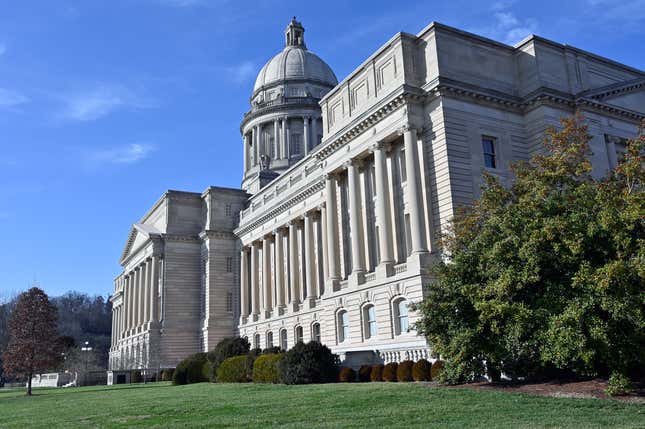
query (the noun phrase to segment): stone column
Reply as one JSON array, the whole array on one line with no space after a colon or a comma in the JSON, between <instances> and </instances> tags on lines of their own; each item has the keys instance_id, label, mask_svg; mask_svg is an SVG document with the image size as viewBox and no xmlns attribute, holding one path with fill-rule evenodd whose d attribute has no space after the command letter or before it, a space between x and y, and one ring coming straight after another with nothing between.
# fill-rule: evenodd
<instances>
[{"instance_id":1,"label":"stone column","mask_svg":"<svg viewBox=\"0 0 645 429\"><path fill-rule=\"evenodd\" d=\"M311 118L312 124L312 148L316 146L319 143L317 139L317 133L318 135L317 128L317 118L318 117L314 116Z\"/></svg>"},{"instance_id":2,"label":"stone column","mask_svg":"<svg viewBox=\"0 0 645 429\"><path fill-rule=\"evenodd\" d=\"M317 283L315 274L314 253L313 224L313 212L306 212L304 215L304 246L305 264L306 286L306 294L305 301L310 309L315 306L315 301L317 297L316 288Z\"/></svg>"},{"instance_id":3,"label":"stone column","mask_svg":"<svg viewBox=\"0 0 645 429\"><path fill-rule=\"evenodd\" d=\"M308 155L309 151L309 146L310 142L309 135L309 117L304 115L303 119L303 123L304 127L303 130L304 152L305 156Z\"/></svg>"},{"instance_id":4,"label":"stone column","mask_svg":"<svg viewBox=\"0 0 645 429\"><path fill-rule=\"evenodd\" d=\"M143 324L145 325L149 323L150 319L150 300L151 274L151 265L148 259L144 264L142 268L145 274L144 280L143 297L143 301L142 305L143 309Z\"/></svg>"},{"instance_id":5,"label":"stone column","mask_svg":"<svg viewBox=\"0 0 645 429\"><path fill-rule=\"evenodd\" d=\"M240 303L241 307L240 310L241 322L242 324L249 315L248 292L249 284L248 257L246 248L241 249L241 257L240 288Z\"/></svg>"},{"instance_id":6,"label":"stone column","mask_svg":"<svg viewBox=\"0 0 645 429\"><path fill-rule=\"evenodd\" d=\"M278 315L281 314L284 309L286 304L285 299L285 289L284 272L285 268L284 259L284 249L283 244L284 237L282 228L275 230L274 232L275 236L274 248L275 246L275 286L277 294L277 301Z\"/></svg>"},{"instance_id":7,"label":"stone column","mask_svg":"<svg viewBox=\"0 0 645 429\"><path fill-rule=\"evenodd\" d=\"M365 270L364 259L364 252L361 222L361 217L362 213L360 199L360 190L358 165L359 161L355 160L350 160L346 165L348 173L348 188L349 210L351 237L352 267L352 272L350 276L353 285L357 285L363 283Z\"/></svg>"},{"instance_id":8,"label":"stone column","mask_svg":"<svg viewBox=\"0 0 645 429\"><path fill-rule=\"evenodd\" d=\"M137 319L136 326L138 327L142 325L143 321L143 314L144 308L143 304L144 298L144 294L143 294L145 287L145 273L144 266L140 265L138 268L137 296L137 300L136 304L137 308Z\"/></svg>"},{"instance_id":9,"label":"stone column","mask_svg":"<svg viewBox=\"0 0 645 429\"><path fill-rule=\"evenodd\" d=\"M271 253L270 249L271 245L269 237L265 236L262 243L262 257L263 275L262 277L263 281L264 315L266 318L270 317L270 313L272 309L272 301L271 297L272 293L271 287L272 283L271 274Z\"/></svg>"},{"instance_id":10,"label":"stone column","mask_svg":"<svg viewBox=\"0 0 645 429\"><path fill-rule=\"evenodd\" d=\"M133 270L130 275L129 288L129 300L128 307L129 305L128 311L129 315L128 320L128 330L130 331L134 328L135 320L135 302L136 280L136 270Z\"/></svg>"},{"instance_id":11,"label":"stone column","mask_svg":"<svg viewBox=\"0 0 645 429\"><path fill-rule=\"evenodd\" d=\"M285 117L281 119L282 123L282 142L281 140L282 147L281 152L282 158L287 159L288 159L289 155L287 145L287 118Z\"/></svg>"},{"instance_id":12,"label":"stone column","mask_svg":"<svg viewBox=\"0 0 645 429\"><path fill-rule=\"evenodd\" d=\"M386 154L384 145L381 143L375 145L373 149L375 169L376 195L376 209L378 232L380 261L377 270L381 271L387 276L392 275L394 260L392 246L393 235L392 237L389 203L389 194L388 173L386 163Z\"/></svg>"},{"instance_id":13,"label":"stone column","mask_svg":"<svg viewBox=\"0 0 645 429\"><path fill-rule=\"evenodd\" d=\"M251 273L250 277L251 281L251 299L252 313L254 318L258 316L260 312L259 288L259 284L258 249L255 243L251 243Z\"/></svg>"},{"instance_id":14,"label":"stone column","mask_svg":"<svg viewBox=\"0 0 645 429\"><path fill-rule=\"evenodd\" d=\"M298 269L299 265L298 256L297 229L296 221L292 220L289 224L289 247L290 269L291 300L290 305L291 311L297 311L299 308L299 273Z\"/></svg>"},{"instance_id":15,"label":"stone column","mask_svg":"<svg viewBox=\"0 0 645 429\"><path fill-rule=\"evenodd\" d=\"M245 135L243 135L243 162L244 172L245 174L249 167L248 162L248 137L245 133Z\"/></svg>"},{"instance_id":16,"label":"stone column","mask_svg":"<svg viewBox=\"0 0 645 429\"><path fill-rule=\"evenodd\" d=\"M257 163L257 159L256 152L257 148L256 135L256 127L252 127L251 130L251 152L250 150L251 158L251 166L255 166Z\"/></svg>"},{"instance_id":17,"label":"stone column","mask_svg":"<svg viewBox=\"0 0 645 429\"><path fill-rule=\"evenodd\" d=\"M286 137L287 142L286 143L287 147L286 158L290 158L292 154L291 141L291 132L288 120L287 118Z\"/></svg>"},{"instance_id":18,"label":"stone column","mask_svg":"<svg viewBox=\"0 0 645 429\"><path fill-rule=\"evenodd\" d=\"M337 206L336 183L336 177L331 174L326 174L326 227L327 249L328 266L327 271L328 272L326 292L331 294L335 289L340 279L339 266L339 255L337 219Z\"/></svg>"},{"instance_id":19,"label":"stone column","mask_svg":"<svg viewBox=\"0 0 645 429\"><path fill-rule=\"evenodd\" d=\"M323 277L324 281L329 278L328 260L327 225L327 214L326 205L322 204L320 207L320 223L321 221L320 235L322 251L322 261ZM327 291L325 290L320 290L321 295ZM319 288L324 289L324 284L321 284Z\"/></svg>"},{"instance_id":20,"label":"stone column","mask_svg":"<svg viewBox=\"0 0 645 429\"><path fill-rule=\"evenodd\" d=\"M416 129L407 127L404 131L404 137L405 157L407 181L406 188L406 196L409 209L411 239L412 243L412 253L415 254L428 252L425 246L423 223L418 178L417 133Z\"/></svg>"},{"instance_id":21,"label":"stone column","mask_svg":"<svg viewBox=\"0 0 645 429\"><path fill-rule=\"evenodd\" d=\"M150 263L151 267L150 295L150 317L149 319L152 324L156 324L159 320L158 313L158 295L159 273L159 261L157 256L153 256Z\"/></svg>"},{"instance_id":22,"label":"stone column","mask_svg":"<svg viewBox=\"0 0 645 429\"><path fill-rule=\"evenodd\" d=\"M279 132L279 126L278 119L274 119L274 154L273 158L276 159L280 159L280 155Z\"/></svg>"}]
</instances>

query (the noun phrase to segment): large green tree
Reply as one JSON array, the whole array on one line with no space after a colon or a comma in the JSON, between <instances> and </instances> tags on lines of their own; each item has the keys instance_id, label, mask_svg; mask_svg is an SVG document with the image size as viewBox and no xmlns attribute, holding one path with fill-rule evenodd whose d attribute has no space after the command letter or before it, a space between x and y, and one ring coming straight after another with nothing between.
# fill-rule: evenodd
<instances>
[{"instance_id":1,"label":"large green tree","mask_svg":"<svg viewBox=\"0 0 645 429\"><path fill-rule=\"evenodd\" d=\"M643 161L644 133L628 143L626 153L616 169L602 179L592 178L588 144L590 137L580 115L561 120L562 128L547 130L544 152L512 167L515 179L507 188L494 177L487 175L480 199L455 217L450 233L444 239L445 260L436 267L436 281L428 286L426 299L418 305L421 315L417 327L427 338L432 347L446 359L445 382L470 381L484 374L487 366L492 375L501 370L513 376L534 377L548 375L605 375L613 371L632 375L645 365L645 205Z\"/></svg>"}]
</instances>

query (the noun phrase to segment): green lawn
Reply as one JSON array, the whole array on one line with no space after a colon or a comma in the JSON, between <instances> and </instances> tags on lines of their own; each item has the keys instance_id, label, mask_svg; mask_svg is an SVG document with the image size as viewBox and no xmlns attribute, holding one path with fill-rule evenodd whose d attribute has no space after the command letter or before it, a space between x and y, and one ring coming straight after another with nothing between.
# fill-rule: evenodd
<instances>
[{"instance_id":1,"label":"green lawn","mask_svg":"<svg viewBox=\"0 0 645 429\"><path fill-rule=\"evenodd\" d=\"M183 386L172 386L166 383L155 384L36 390L30 399L17 390L0 391L0 428L143 427L193 428L208 427L309 428L473 428L645 428L645 406L597 399L560 399L499 392L430 387L411 383L374 383L295 386L244 384L213 384L205 383Z\"/></svg>"}]
</instances>

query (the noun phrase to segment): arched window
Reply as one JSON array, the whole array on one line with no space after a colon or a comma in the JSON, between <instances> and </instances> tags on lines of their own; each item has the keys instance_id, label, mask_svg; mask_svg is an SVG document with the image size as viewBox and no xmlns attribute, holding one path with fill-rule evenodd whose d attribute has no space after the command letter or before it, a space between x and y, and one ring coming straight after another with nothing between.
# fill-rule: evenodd
<instances>
[{"instance_id":1,"label":"arched window","mask_svg":"<svg viewBox=\"0 0 645 429\"><path fill-rule=\"evenodd\" d=\"M256 348L260 348L260 344L261 338L260 340L260 335L259 333L254 335L253 348L258 349Z\"/></svg>"},{"instance_id":2,"label":"arched window","mask_svg":"<svg viewBox=\"0 0 645 429\"><path fill-rule=\"evenodd\" d=\"M321 341L321 335L320 324L316 322L312 326L312 341L314 341L320 343Z\"/></svg>"},{"instance_id":3,"label":"arched window","mask_svg":"<svg viewBox=\"0 0 645 429\"><path fill-rule=\"evenodd\" d=\"M286 351L288 347L287 338L287 331L286 329L282 329L280 332L280 346L282 350Z\"/></svg>"},{"instance_id":4,"label":"arched window","mask_svg":"<svg viewBox=\"0 0 645 429\"><path fill-rule=\"evenodd\" d=\"M349 316L347 311L343 310L337 314L338 336L338 343L343 342L349 338Z\"/></svg>"},{"instance_id":5,"label":"arched window","mask_svg":"<svg viewBox=\"0 0 645 429\"><path fill-rule=\"evenodd\" d=\"M303 337L303 330L302 326L298 326L295 330L295 341L296 343L301 342L303 342L304 338Z\"/></svg>"},{"instance_id":6,"label":"arched window","mask_svg":"<svg viewBox=\"0 0 645 429\"><path fill-rule=\"evenodd\" d=\"M266 347L268 348L272 348L273 346L273 334L271 331L266 333Z\"/></svg>"},{"instance_id":7,"label":"arched window","mask_svg":"<svg viewBox=\"0 0 645 429\"><path fill-rule=\"evenodd\" d=\"M364 334L366 340L367 339L372 338L376 336L377 332L376 316L375 311L375 305L370 304L363 307Z\"/></svg>"},{"instance_id":8,"label":"arched window","mask_svg":"<svg viewBox=\"0 0 645 429\"><path fill-rule=\"evenodd\" d=\"M393 308L395 331L395 335L400 335L409 332L408 309L408 304L406 299L401 298L393 302Z\"/></svg>"}]
</instances>

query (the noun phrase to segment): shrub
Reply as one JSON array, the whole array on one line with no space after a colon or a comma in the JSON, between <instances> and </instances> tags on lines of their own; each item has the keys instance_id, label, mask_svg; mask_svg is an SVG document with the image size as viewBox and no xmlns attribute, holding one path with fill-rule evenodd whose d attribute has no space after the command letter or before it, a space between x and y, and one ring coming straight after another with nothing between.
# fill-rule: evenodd
<instances>
[{"instance_id":1,"label":"shrub","mask_svg":"<svg viewBox=\"0 0 645 429\"><path fill-rule=\"evenodd\" d=\"M141 371L137 370L133 370L130 374L130 383L140 383L143 381L143 377L142 376Z\"/></svg>"},{"instance_id":2,"label":"shrub","mask_svg":"<svg viewBox=\"0 0 645 429\"><path fill-rule=\"evenodd\" d=\"M265 355L268 354L278 354L283 352L281 348L277 346L273 346L273 347L266 348L262 350L261 354Z\"/></svg>"},{"instance_id":3,"label":"shrub","mask_svg":"<svg viewBox=\"0 0 645 429\"><path fill-rule=\"evenodd\" d=\"M384 368L384 364L376 364L371 366L370 375L370 380L374 382L380 381L384 381L382 376Z\"/></svg>"},{"instance_id":4,"label":"shrub","mask_svg":"<svg viewBox=\"0 0 645 429\"><path fill-rule=\"evenodd\" d=\"M339 377L339 381L342 382L355 382L356 380L356 372L354 369L347 367L342 367L341 369L340 367Z\"/></svg>"},{"instance_id":5,"label":"shrub","mask_svg":"<svg viewBox=\"0 0 645 429\"><path fill-rule=\"evenodd\" d=\"M210 380L214 382L216 381L217 368L225 359L236 356L245 355L250 351L250 344L245 338L233 337L229 337L223 339L216 345L214 349L209 352L207 356L210 366L209 372L210 374Z\"/></svg>"},{"instance_id":6,"label":"shrub","mask_svg":"<svg viewBox=\"0 0 645 429\"><path fill-rule=\"evenodd\" d=\"M280 380L280 362L284 357L284 353L275 353L273 354L264 354L256 358L253 367L252 379L254 383L278 383Z\"/></svg>"},{"instance_id":7,"label":"shrub","mask_svg":"<svg viewBox=\"0 0 645 429\"><path fill-rule=\"evenodd\" d=\"M252 379L254 358L248 354L244 356L237 356L225 359L217 368L217 381L221 383L241 383L250 382Z\"/></svg>"},{"instance_id":8,"label":"shrub","mask_svg":"<svg viewBox=\"0 0 645 429\"><path fill-rule=\"evenodd\" d=\"M629 393L632 389L632 384L628 377L618 372L613 372L609 378L607 387L605 391L607 395L612 396L624 395Z\"/></svg>"},{"instance_id":9,"label":"shrub","mask_svg":"<svg viewBox=\"0 0 645 429\"><path fill-rule=\"evenodd\" d=\"M444 361L440 360L436 360L433 364L432 362L431 371L431 378L432 380L436 380L438 378L444 367Z\"/></svg>"},{"instance_id":10,"label":"shrub","mask_svg":"<svg viewBox=\"0 0 645 429\"><path fill-rule=\"evenodd\" d=\"M173 372L172 381L174 385L179 385L203 382L208 380L208 374L205 373L205 368L208 368L207 363L208 363L206 353L196 353L186 358L179 363Z\"/></svg>"},{"instance_id":11,"label":"shrub","mask_svg":"<svg viewBox=\"0 0 645 429\"><path fill-rule=\"evenodd\" d=\"M359 368L358 374L358 378L360 382L369 382L371 377L372 365L364 365Z\"/></svg>"},{"instance_id":12,"label":"shrub","mask_svg":"<svg viewBox=\"0 0 645 429\"><path fill-rule=\"evenodd\" d=\"M394 382L398 381L397 380L397 373L398 365L396 362L392 362L387 364L384 366L382 376L383 381Z\"/></svg>"},{"instance_id":13,"label":"shrub","mask_svg":"<svg viewBox=\"0 0 645 429\"><path fill-rule=\"evenodd\" d=\"M431 368L432 364L426 359L422 359L414 363L412 370L412 376L415 381L431 381Z\"/></svg>"},{"instance_id":14,"label":"shrub","mask_svg":"<svg viewBox=\"0 0 645 429\"><path fill-rule=\"evenodd\" d=\"M285 358L280 362L281 377L281 381L286 384L297 384L324 383L336 381L338 371L339 359L337 355L333 354L329 348L317 342L303 343L299 342L285 354Z\"/></svg>"},{"instance_id":15,"label":"shrub","mask_svg":"<svg viewBox=\"0 0 645 429\"><path fill-rule=\"evenodd\" d=\"M400 363L397 368L397 377L398 381L407 382L413 381L412 370L414 364L411 360L407 360Z\"/></svg>"},{"instance_id":16,"label":"shrub","mask_svg":"<svg viewBox=\"0 0 645 429\"><path fill-rule=\"evenodd\" d=\"M161 381L172 381L174 369L163 369L161 373Z\"/></svg>"}]
</instances>

